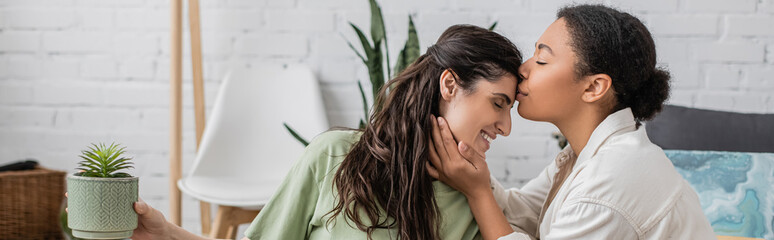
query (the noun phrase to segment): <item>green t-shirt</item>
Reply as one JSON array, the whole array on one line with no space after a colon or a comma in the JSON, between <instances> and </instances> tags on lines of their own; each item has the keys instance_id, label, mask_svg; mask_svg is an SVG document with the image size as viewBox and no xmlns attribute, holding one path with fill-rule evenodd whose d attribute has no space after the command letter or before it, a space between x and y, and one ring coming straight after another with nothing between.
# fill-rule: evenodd
<instances>
[{"instance_id":1,"label":"green t-shirt","mask_svg":"<svg viewBox=\"0 0 774 240\"><path fill-rule=\"evenodd\" d=\"M344 214L339 214L331 225L325 225L337 200L333 187L332 181L340 164L353 145L359 140L361 133L356 131L329 131L318 136L308 145L303 155L294 165L271 199L258 215L245 232L245 236L252 240L264 239L268 240L323 239L366 239L366 233L357 229L351 221L346 221ZM439 181L434 181L433 185L436 200L441 213L441 239L459 239L463 240L474 239L481 239L477 225L464 195ZM372 239L397 239L395 229L377 229L372 235Z\"/></svg>"}]
</instances>

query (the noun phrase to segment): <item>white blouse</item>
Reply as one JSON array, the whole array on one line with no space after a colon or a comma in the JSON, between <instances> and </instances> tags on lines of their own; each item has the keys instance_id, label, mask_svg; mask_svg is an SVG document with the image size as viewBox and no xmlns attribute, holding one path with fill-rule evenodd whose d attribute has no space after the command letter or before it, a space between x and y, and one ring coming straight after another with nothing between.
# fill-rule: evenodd
<instances>
[{"instance_id":1,"label":"white blouse","mask_svg":"<svg viewBox=\"0 0 774 240\"><path fill-rule=\"evenodd\" d=\"M675 169L660 147L650 142L643 126L637 127L631 109L626 108L608 116L593 132L587 144L580 154L572 171L560 188L542 219L537 220L559 166L575 156L569 146L562 151L553 163L546 167L539 176L529 182L522 189L505 189L492 177L492 187L495 198L515 232L499 239L501 240L540 239L717 239L700 206L697 194Z\"/></svg>"}]
</instances>

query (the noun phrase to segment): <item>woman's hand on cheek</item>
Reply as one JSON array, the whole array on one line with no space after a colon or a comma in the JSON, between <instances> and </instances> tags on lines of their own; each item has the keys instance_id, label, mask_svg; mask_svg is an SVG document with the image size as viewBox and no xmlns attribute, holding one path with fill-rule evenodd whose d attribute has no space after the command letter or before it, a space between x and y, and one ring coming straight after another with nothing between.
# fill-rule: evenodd
<instances>
[{"instance_id":1,"label":"woman's hand on cheek","mask_svg":"<svg viewBox=\"0 0 774 240\"><path fill-rule=\"evenodd\" d=\"M463 142L457 143L454 139L446 121L441 116L433 123L432 138L429 142L430 154L430 161L427 165L428 172L430 175L463 193L469 198L479 196L482 194L491 194L490 185L490 173L486 163L484 154L468 146Z\"/></svg>"}]
</instances>

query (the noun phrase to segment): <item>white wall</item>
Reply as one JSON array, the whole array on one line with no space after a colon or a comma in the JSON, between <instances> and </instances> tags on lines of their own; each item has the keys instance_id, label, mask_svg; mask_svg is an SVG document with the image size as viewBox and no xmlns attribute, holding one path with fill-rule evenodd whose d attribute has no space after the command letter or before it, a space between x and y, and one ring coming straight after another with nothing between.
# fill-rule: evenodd
<instances>
[{"instance_id":1,"label":"white wall","mask_svg":"<svg viewBox=\"0 0 774 240\"><path fill-rule=\"evenodd\" d=\"M135 174L141 176L141 197L163 211L167 212L169 43L169 0L2 0L0 4L0 164L30 157L40 160L44 166L71 171L76 166L78 152L91 142L114 141L125 144L136 160ZM355 127L362 110L355 81L367 81L366 70L343 40L357 41L348 20L367 30L369 23L368 0L202 0L202 17L205 83L207 102L210 107L222 76L231 64L306 63L312 67L321 82L329 119L333 125ZM660 63L673 72L673 91L671 103L712 109L774 113L774 0L623 0L604 2L632 12L646 22L656 39ZM487 26L499 20L498 30L516 42L527 57L531 56L534 41L553 20L556 9L568 2L553 0L392 0L381 0L393 62L406 37L408 13L414 17L423 49L427 47L451 24L465 23ZM548 163L559 149L549 135L555 128L549 124L529 122L518 117L514 110L514 130L511 137L498 139L489 154L491 171L509 186L520 186ZM184 165L186 171L193 161L194 140L190 76L190 62L185 62ZM198 233L198 204L185 196L184 227Z\"/></svg>"}]
</instances>

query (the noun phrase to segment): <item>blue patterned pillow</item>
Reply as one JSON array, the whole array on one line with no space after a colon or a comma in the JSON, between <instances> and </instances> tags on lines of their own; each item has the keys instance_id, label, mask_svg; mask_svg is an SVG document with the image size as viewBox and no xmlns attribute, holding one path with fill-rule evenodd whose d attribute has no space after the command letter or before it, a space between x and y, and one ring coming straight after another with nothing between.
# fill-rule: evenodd
<instances>
[{"instance_id":1,"label":"blue patterned pillow","mask_svg":"<svg viewBox=\"0 0 774 240\"><path fill-rule=\"evenodd\" d=\"M774 239L774 190L774 153L719 152L715 151L699 151L665 150L666 155L670 158L677 170L691 185L698 194L704 211L716 234L721 235Z\"/></svg>"}]
</instances>

